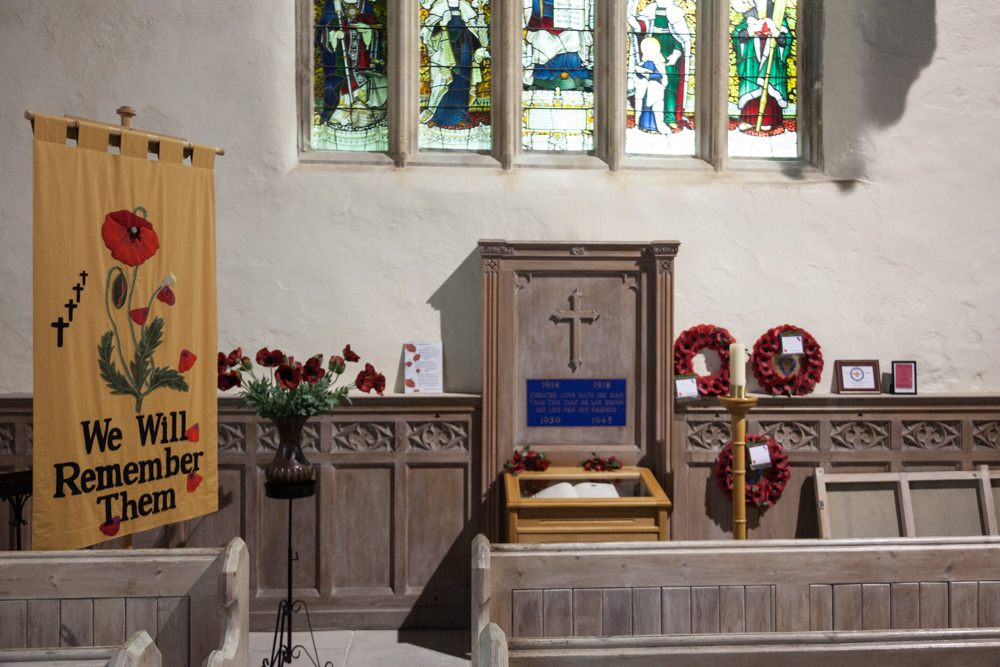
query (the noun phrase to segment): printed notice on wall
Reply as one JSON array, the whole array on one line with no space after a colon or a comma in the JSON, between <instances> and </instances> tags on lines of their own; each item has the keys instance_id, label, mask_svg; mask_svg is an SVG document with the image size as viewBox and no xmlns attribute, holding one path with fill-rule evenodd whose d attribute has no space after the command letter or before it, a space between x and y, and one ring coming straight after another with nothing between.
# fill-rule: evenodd
<instances>
[{"instance_id":1,"label":"printed notice on wall","mask_svg":"<svg viewBox=\"0 0 1000 667\"><path fill-rule=\"evenodd\" d=\"M404 377L405 393L443 393L443 377L442 370L443 350L442 341L409 342L404 344Z\"/></svg>"}]
</instances>

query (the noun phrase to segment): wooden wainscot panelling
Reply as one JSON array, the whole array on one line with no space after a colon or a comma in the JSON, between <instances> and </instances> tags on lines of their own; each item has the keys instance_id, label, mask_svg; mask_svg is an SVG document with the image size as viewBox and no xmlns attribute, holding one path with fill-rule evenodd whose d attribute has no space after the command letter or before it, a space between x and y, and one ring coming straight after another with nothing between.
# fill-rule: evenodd
<instances>
[{"instance_id":1,"label":"wooden wainscot panelling","mask_svg":"<svg viewBox=\"0 0 1000 667\"><path fill-rule=\"evenodd\" d=\"M747 508L748 534L749 539L819 538L813 470L818 466L829 473L862 473L971 471L981 464L1000 468L1000 396L892 396L813 395L805 397L758 396L758 406L748 414L747 432L772 436L788 454L792 475L781 498L773 508ZM714 465L720 449L731 439L728 415L715 398L677 404L673 426L672 475L663 488L672 500L671 540L721 539L731 535L731 503L720 491L714 477ZM1000 486L993 489L1000 496Z\"/></svg>"},{"instance_id":2,"label":"wooden wainscot panelling","mask_svg":"<svg viewBox=\"0 0 1000 667\"><path fill-rule=\"evenodd\" d=\"M304 432L303 452L316 467L317 493L310 498L292 500L293 597L307 601L313 628L468 627L469 594L468 562L471 536L481 529L480 479L472 473L478 463L481 429L479 396L444 394L358 397L332 415L311 419ZM272 424L239 407L239 399L226 397L219 402L219 512L135 535L134 547L224 547L234 535L244 537L250 552L251 624L255 630L273 631L279 601L287 594L288 501L265 497L263 468L273 457L278 438ZM67 637L105 633L110 644L125 642L130 617L162 613L164 618L189 618L191 623L218 625L218 614L194 603L182 610L180 602L132 599L118 607L104 600L91 616L107 619L107 626L76 627L74 619L87 616L71 604L64 610L39 600L0 612L5 620L19 614L50 622L30 623L31 632L51 635L49 645L58 645L60 624L65 625ZM27 469L31 464L31 397L0 398L0 472ZM0 550L15 548L8 502L0 503ZM22 529L23 544L30 549L30 524ZM111 540L96 549L118 548L122 540ZM170 636L170 624L151 632ZM24 513L30 520L30 499Z\"/></svg>"}]
</instances>

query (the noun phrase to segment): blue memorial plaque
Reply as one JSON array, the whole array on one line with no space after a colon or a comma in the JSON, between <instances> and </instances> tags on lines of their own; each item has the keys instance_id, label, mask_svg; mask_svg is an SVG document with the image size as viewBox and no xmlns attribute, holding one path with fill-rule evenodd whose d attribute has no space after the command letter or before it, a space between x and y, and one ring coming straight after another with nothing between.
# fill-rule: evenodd
<instances>
[{"instance_id":1,"label":"blue memorial plaque","mask_svg":"<svg viewBox=\"0 0 1000 667\"><path fill-rule=\"evenodd\" d=\"M527 427L626 426L626 379L527 379Z\"/></svg>"}]
</instances>

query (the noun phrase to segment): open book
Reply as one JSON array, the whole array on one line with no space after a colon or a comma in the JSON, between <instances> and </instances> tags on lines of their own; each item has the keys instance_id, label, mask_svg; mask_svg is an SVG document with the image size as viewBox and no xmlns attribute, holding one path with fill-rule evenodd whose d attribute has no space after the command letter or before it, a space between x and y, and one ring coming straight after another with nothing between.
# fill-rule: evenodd
<instances>
[{"instance_id":1,"label":"open book","mask_svg":"<svg viewBox=\"0 0 1000 667\"><path fill-rule=\"evenodd\" d=\"M619 498L619 493L613 484L605 483L583 482L572 484L565 482L560 482L542 490L531 497L540 499L551 498Z\"/></svg>"}]
</instances>

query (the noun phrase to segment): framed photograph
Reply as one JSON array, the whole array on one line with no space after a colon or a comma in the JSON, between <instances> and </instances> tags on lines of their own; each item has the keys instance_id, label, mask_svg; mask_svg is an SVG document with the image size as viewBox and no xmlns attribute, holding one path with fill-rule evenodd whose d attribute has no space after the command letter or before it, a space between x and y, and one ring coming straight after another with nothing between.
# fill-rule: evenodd
<instances>
[{"instance_id":1,"label":"framed photograph","mask_svg":"<svg viewBox=\"0 0 1000 667\"><path fill-rule=\"evenodd\" d=\"M915 361L892 361L892 393L897 394L917 394L917 374Z\"/></svg>"},{"instance_id":2,"label":"framed photograph","mask_svg":"<svg viewBox=\"0 0 1000 667\"><path fill-rule=\"evenodd\" d=\"M837 393L854 393L881 394L881 379L878 360L836 360L835 365L837 384Z\"/></svg>"}]
</instances>

